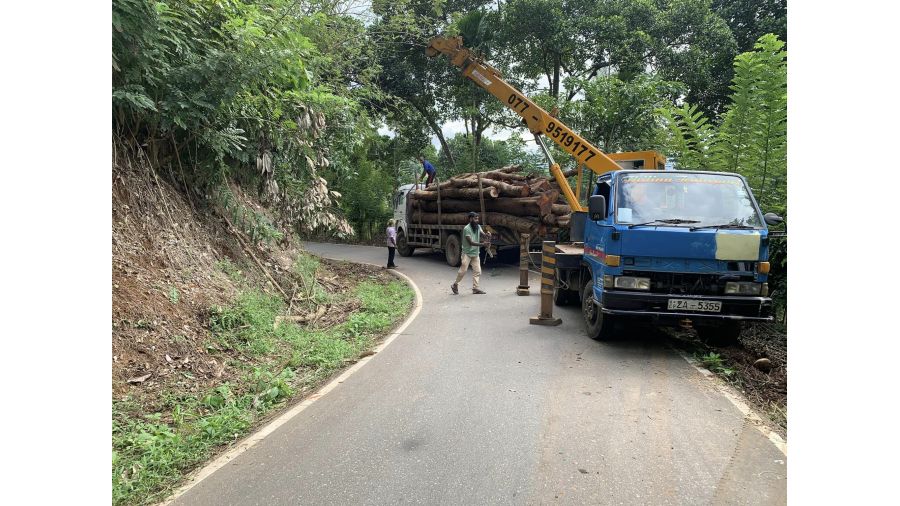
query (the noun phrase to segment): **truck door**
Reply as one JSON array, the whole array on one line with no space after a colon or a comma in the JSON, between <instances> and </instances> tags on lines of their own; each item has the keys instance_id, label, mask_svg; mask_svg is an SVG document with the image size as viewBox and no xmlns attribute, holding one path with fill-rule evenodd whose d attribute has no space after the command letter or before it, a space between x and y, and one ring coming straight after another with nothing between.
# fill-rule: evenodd
<instances>
[{"instance_id":1,"label":"truck door","mask_svg":"<svg viewBox=\"0 0 900 506\"><path fill-rule=\"evenodd\" d=\"M601 195L605 197L607 205L607 215L605 219L597 221L588 220L585 229L585 260L590 268L594 278L595 288L599 290L602 285L603 270L605 266L604 262L606 254L619 254L618 241L612 238L615 230L613 225L614 215L614 207L611 175L603 175L597 181L593 189L592 195Z\"/></svg>"},{"instance_id":2,"label":"truck door","mask_svg":"<svg viewBox=\"0 0 900 506\"><path fill-rule=\"evenodd\" d=\"M393 203L393 215L398 227L401 227L405 229L406 215L406 204L408 189L401 189L394 193Z\"/></svg>"}]
</instances>

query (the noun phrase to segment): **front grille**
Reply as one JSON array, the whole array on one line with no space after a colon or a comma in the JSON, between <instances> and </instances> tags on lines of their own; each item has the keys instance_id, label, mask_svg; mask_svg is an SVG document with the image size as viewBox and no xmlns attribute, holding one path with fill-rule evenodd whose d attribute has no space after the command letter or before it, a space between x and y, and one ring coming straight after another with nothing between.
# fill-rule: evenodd
<instances>
[{"instance_id":1,"label":"front grille","mask_svg":"<svg viewBox=\"0 0 900 506\"><path fill-rule=\"evenodd\" d=\"M643 271L624 271L624 276L647 277L651 280L650 293L688 295L724 295L725 283L731 281L753 281L753 276L739 276L732 274L727 275L717 274L677 273Z\"/></svg>"}]
</instances>

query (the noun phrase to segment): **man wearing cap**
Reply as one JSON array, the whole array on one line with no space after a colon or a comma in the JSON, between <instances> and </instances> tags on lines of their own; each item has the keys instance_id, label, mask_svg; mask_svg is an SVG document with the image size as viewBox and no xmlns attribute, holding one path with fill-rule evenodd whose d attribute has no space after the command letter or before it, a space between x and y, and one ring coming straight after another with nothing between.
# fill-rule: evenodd
<instances>
[{"instance_id":1,"label":"man wearing cap","mask_svg":"<svg viewBox=\"0 0 900 506\"><path fill-rule=\"evenodd\" d=\"M454 295L458 294L458 284L463 278L470 264L472 265L473 275L473 294L485 294L485 292L479 288L479 282L481 271L479 252L481 246L489 247L487 242L481 242L481 236L482 230L478 222L478 214L474 212L470 212L468 216L469 224L463 229L462 236L462 247L461 264L455 281L451 286L451 290Z\"/></svg>"}]
</instances>

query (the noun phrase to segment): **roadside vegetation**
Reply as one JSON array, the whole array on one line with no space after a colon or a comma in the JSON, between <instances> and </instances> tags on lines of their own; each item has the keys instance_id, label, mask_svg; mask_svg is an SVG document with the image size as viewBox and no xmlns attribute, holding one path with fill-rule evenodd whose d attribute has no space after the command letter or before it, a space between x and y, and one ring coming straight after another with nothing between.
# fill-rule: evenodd
<instances>
[{"instance_id":1,"label":"roadside vegetation","mask_svg":"<svg viewBox=\"0 0 900 506\"><path fill-rule=\"evenodd\" d=\"M347 313L328 316L341 322L332 325L300 324L280 320L285 314L286 304L277 296L253 290L242 292L231 305L211 307L208 314L209 337L205 344L209 350L230 358L224 364L234 370L228 380L204 391L193 391L174 388L162 393L157 408L149 412L136 396L126 396L113 402L113 504L150 504L163 500L188 472L211 457L221 448L240 439L275 411L319 385L332 374L354 361L406 315L414 294L407 284L390 276L386 279L373 274L345 293L331 293L317 283L312 298L315 304L354 309ZM302 256L295 268L313 277L319 263L314 257Z\"/></svg>"}]
</instances>

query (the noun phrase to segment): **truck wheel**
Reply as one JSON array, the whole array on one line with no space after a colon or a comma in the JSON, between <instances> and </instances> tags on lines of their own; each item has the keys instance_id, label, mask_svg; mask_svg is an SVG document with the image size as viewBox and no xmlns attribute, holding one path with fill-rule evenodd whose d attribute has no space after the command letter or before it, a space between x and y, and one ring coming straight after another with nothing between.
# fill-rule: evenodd
<instances>
[{"instance_id":1,"label":"truck wheel","mask_svg":"<svg viewBox=\"0 0 900 506\"><path fill-rule=\"evenodd\" d=\"M409 246L404 231L400 230L398 234L397 239L397 252L403 257L410 257L413 253L416 248Z\"/></svg>"},{"instance_id":2,"label":"truck wheel","mask_svg":"<svg viewBox=\"0 0 900 506\"><path fill-rule=\"evenodd\" d=\"M587 335L594 340L607 340L611 338L613 322L611 316L603 314L594 302L594 284L592 279L585 286L582 295L582 312L585 323Z\"/></svg>"},{"instance_id":3,"label":"truck wheel","mask_svg":"<svg viewBox=\"0 0 900 506\"><path fill-rule=\"evenodd\" d=\"M708 344L718 346L729 346L738 344L742 326L740 321L728 320L715 325L705 326L697 326L696 330L700 339Z\"/></svg>"},{"instance_id":4,"label":"truck wheel","mask_svg":"<svg viewBox=\"0 0 900 506\"><path fill-rule=\"evenodd\" d=\"M460 240L457 234L452 233L448 235L444 250L447 263L452 267L458 267L461 263L461 253Z\"/></svg>"}]
</instances>

